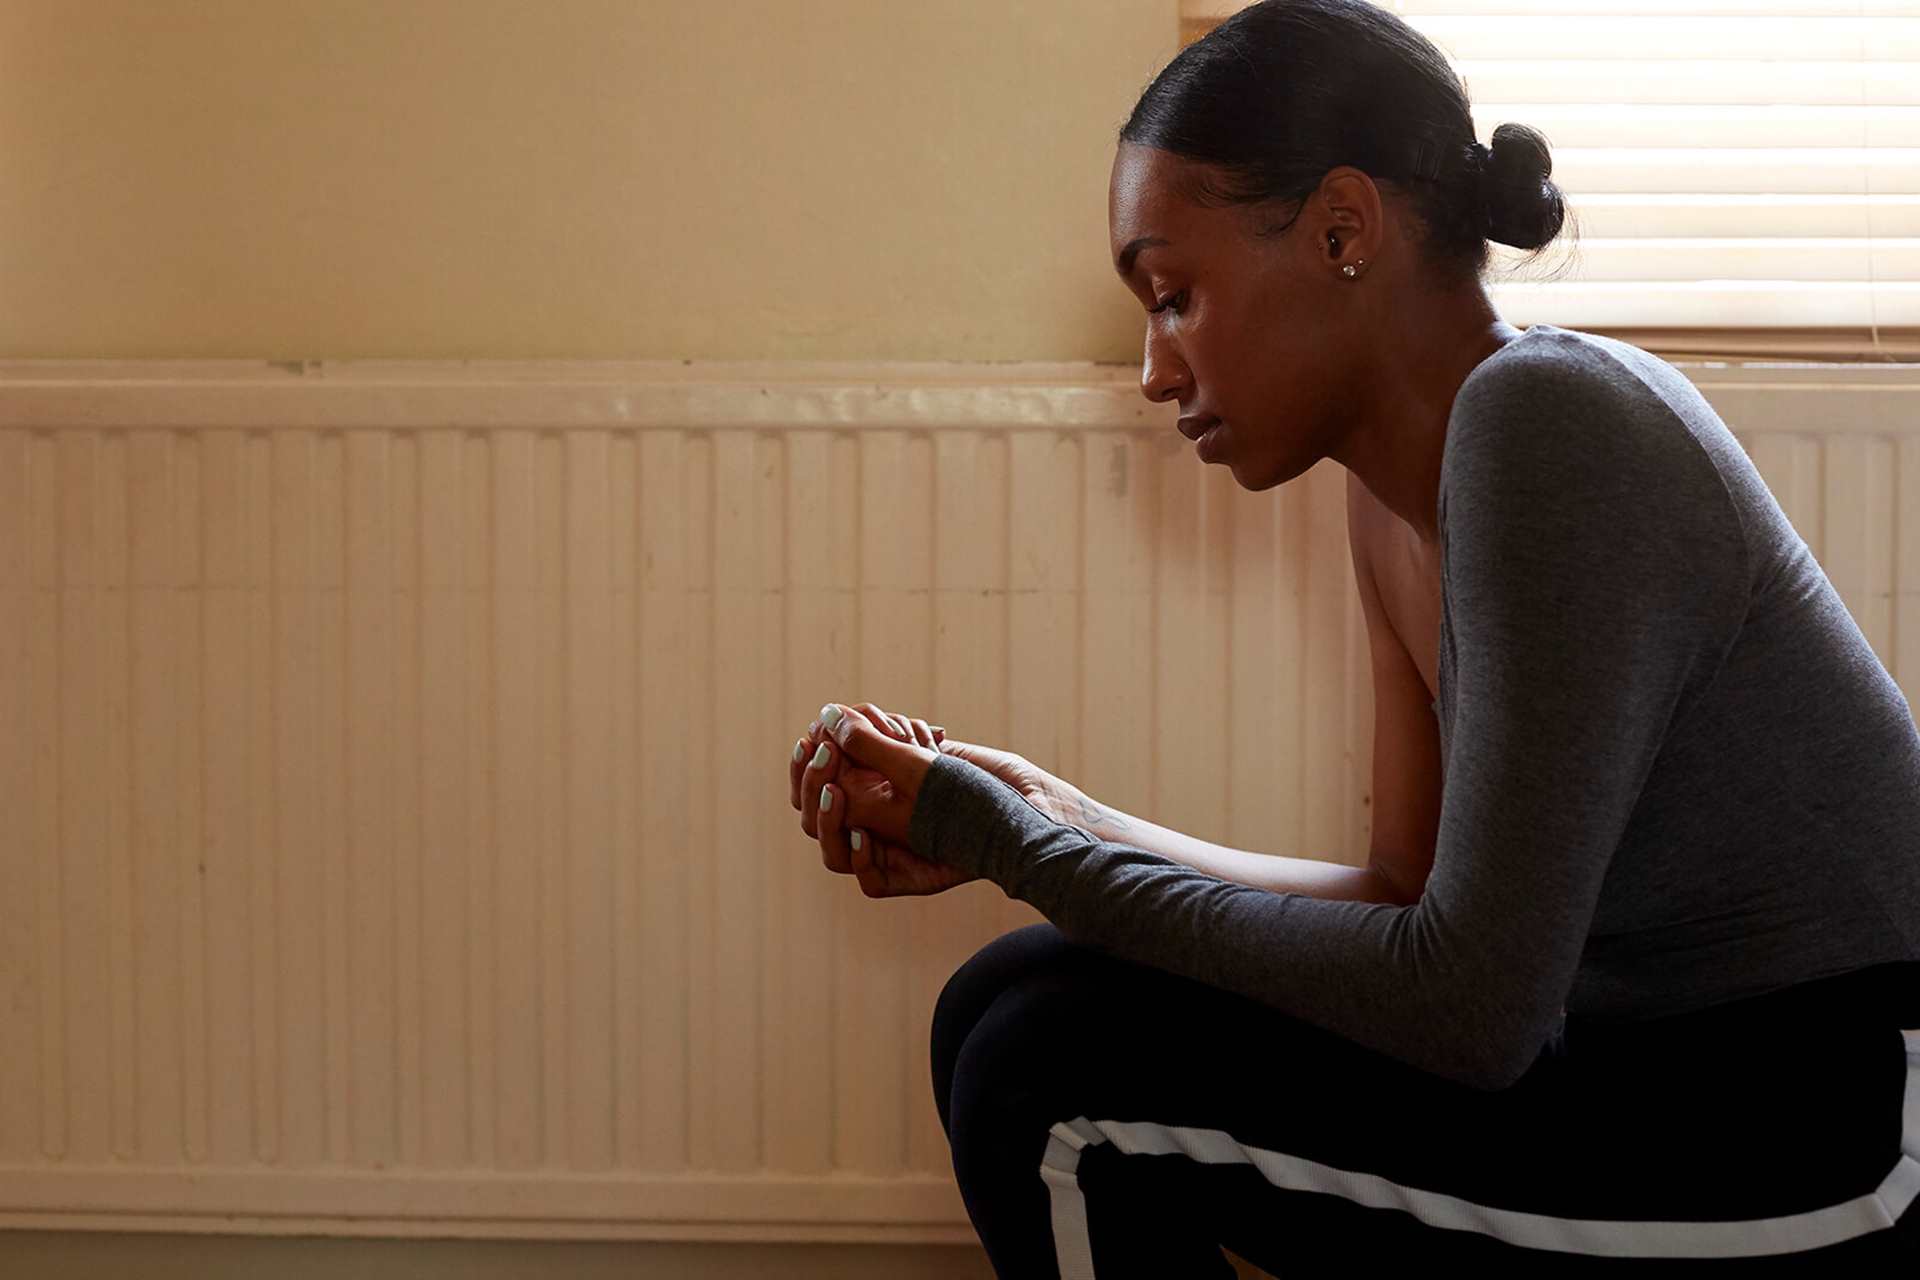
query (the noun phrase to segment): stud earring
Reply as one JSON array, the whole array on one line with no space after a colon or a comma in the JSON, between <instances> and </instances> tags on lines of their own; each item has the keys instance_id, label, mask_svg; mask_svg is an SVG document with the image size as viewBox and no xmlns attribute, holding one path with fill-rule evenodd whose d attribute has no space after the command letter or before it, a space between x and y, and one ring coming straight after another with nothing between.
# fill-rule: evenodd
<instances>
[{"instance_id":1,"label":"stud earring","mask_svg":"<svg viewBox=\"0 0 1920 1280\"><path fill-rule=\"evenodd\" d=\"M1356 278L1357 273L1356 264L1347 264L1342 267L1343 274L1350 279ZM1357 260L1357 265L1363 266L1365 263L1365 259Z\"/></svg>"}]
</instances>

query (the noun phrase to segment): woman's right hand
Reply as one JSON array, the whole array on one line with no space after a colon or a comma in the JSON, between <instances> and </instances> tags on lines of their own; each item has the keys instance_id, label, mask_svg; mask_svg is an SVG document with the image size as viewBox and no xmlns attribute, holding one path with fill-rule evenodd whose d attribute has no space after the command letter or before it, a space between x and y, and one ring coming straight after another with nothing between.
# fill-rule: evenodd
<instances>
[{"instance_id":1,"label":"woman's right hand","mask_svg":"<svg viewBox=\"0 0 1920 1280\"><path fill-rule=\"evenodd\" d=\"M790 803L801 815L802 830L811 840L819 837L817 806L821 784L838 779L844 758L839 746L826 731L820 720L815 719L797 744L790 767ZM879 731L897 739L943 751L944 729L920 719L887 713L869 701L853 704L856 712L866 717Z\"/></svg>"}]
</instances>

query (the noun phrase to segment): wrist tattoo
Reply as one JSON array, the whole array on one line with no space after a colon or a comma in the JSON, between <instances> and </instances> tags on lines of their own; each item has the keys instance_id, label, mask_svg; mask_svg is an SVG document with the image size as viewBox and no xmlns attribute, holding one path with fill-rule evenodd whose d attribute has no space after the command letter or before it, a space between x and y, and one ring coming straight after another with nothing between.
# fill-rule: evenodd
<instances>
[{"instance_id":1,"label":"wrist tattoo","mask_svg":"<svg viewBox=\"0 0 1920 1280\"><path fill-rule=\"evenodd\" d=\"M1075 795L1070 802L1070 809L1075 820L1069 824L1090 827L1097 825L1118 831L1130 830L1132 825L1123 815L1082 795Z\"/></svg>"}]
</instances>

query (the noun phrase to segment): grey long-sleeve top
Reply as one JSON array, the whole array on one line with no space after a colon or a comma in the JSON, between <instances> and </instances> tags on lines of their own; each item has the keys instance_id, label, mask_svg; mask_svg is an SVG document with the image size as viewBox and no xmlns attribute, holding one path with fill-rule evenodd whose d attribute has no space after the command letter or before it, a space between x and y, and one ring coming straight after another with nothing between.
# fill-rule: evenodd
<instances>
[{"instance_id":1,"label":"grey long-sleeve top","mask_svg":"<svg viewBox=\"0 0 1920 1280\"><path fill-rule=\"evenodd\" d=\"M1725 424L1684 375L1647 351L1604 336L1536 324L1473 369L1448 417L1438 501L1443 593L1438 704L1445 777L1434 865L1419 903L1408 906L1274 894L1049 819L989 773L949 755L934 759L910 817L909 846L922 857L963 867L1035 907L1072 940L1249 997L1423 1069L1487 1090L1509 1086L1528 1069L1569 1012L1607 1022L1678 1013L1880 963L1920 961L1920 737L1907 702Z\"/></svg>"}]
</instances>

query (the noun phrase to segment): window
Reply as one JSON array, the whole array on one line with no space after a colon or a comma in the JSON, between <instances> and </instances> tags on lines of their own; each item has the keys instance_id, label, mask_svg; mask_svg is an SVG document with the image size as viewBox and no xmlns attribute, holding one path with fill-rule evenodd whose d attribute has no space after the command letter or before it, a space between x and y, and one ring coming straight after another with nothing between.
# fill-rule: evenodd
<instances>
[{"instance_id":1,"label":"window","mask_svg":"<svg viewBox=\"0 0 1920 1280\"><path fill-rule=\"evenodd\" d=\"M1920 0L1378 0L1446 52L1466 86L1482 143L1505 120L1531 125L1547 137L1554 159L1554 176L1578 218L1577 243L1555 242L1532 269L1518 269L1523 252L1495 243L1487 291L1511 324L1545 322L1612 334L1674 359L1920 360ZM1245 4L1227 0L1181 0L1182 43L1197 39Z\"/></svg>"}]
</instances>

